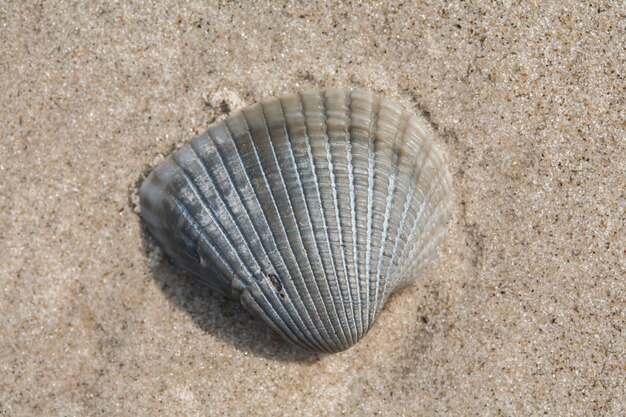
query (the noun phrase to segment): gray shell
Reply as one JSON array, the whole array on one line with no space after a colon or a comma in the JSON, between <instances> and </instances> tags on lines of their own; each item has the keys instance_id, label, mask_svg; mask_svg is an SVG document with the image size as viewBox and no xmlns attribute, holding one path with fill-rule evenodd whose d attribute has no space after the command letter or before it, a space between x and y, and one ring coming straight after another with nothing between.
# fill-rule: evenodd
<instances>
[{"instance_id":1,"label":"gray shell","mask_svg":"<svg viewBox=\"0 0 626 417\"><path fill-rule=\"evenodd\" d=\"M437 247L444 237L450 210L450 179L439 152L421 121L398 105L366 92L335 89L303 94L288 95L247 107L218 123L169 156L144 181L140 190L142 215L150 231L168 255L191 274L227 294L285 338L309 350L331 352L345 350L361 339L373 324L389 295L417 278L435 254Z\"/></svg>"}]
</instances>

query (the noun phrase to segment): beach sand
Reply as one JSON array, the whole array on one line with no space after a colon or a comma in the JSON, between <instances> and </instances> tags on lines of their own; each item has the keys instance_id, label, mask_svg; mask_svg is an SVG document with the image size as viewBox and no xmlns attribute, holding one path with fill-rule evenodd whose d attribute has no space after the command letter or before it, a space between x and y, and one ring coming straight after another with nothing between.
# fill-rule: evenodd
<instances>
[{"instance_id":1,"label":"beach sand","mask_svg":"<svg viewBox=\"0 0 626 417\"><path fill-rule=\"evenodd\" d=\"M340 5L318 1L298 3L148 2L4 2L0 6L0 416L162 415L309 415L402 416L441 415L626 415L626 102L626 10L621 2L541 2L504 5L383 3ZM205 130L210 123L243 106L284 93L339 86L371 90L400 103L429 121L453 175L454 206L449 235L436 262L410 287L392 297L372 331L352 349L335 355L313 355L287 344L227 299L202 289L171 265L146 235L137 212L137 186L148 171L170 151Z\"/></svg>"}]
</instances>

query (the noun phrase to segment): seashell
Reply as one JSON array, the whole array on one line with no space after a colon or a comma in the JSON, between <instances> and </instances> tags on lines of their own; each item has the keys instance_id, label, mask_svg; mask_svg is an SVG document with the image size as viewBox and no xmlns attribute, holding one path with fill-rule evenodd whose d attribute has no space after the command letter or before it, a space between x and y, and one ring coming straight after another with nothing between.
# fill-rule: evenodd
<instances>
[{"instance_id":1,"label":"seashell","mask_svg":"<svg viewBox=\"0 0 626 417\"><path fill-rule=\"evenodd\" d=\"M329 89L324 91L288 95L247 107L216 124L171 155L146 178L140 190L142 216L152 235L176 263L193 275L240 303L243 307L289 341L312 351L333 352L347 349L361 339L372 326L389 295L414 280L436 255L436 248L446 234L451 202L450 179L440 153L421 121L396 104L363 91Z\"/></svg>"}]
</instances>

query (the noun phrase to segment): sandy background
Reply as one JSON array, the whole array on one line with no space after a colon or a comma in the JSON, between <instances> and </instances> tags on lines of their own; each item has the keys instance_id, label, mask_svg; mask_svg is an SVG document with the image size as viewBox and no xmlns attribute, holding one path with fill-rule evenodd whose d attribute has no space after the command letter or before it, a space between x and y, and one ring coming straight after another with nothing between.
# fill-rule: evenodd
<instances>
[{"instance_id":1,"label":"sandy background","mask_svg":"<svg viewBox=\"0 0 626 417\"><path fill-rule=\"evenodd\" d=\"M4 2L0 6L0 415L343 415L626 415L626 196L626 7L623 2L502 5L497 7L462 4L326 5L317 1L306 7L281 2L273 6L208 2L140 1L115 5L98 2ZM415 285L391 299L373 331L352 350L332 356L310 355L286 344L225 299L201 291L165 260L145 237L136 210L136 186L151 164L231 110L281 93L333 86L361 87L386 95L427 118L433 125L454 177L455 205L450 235L437 262Z\"/></svg>"}]
</instances>

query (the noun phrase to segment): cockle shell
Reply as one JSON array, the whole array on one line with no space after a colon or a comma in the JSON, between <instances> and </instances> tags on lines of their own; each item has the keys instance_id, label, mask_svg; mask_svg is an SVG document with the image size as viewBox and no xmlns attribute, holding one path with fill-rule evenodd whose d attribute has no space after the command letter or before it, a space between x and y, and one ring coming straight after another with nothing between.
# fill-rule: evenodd
<instances>
[{"instance_id":1,"label":"cockle shell","mask_svg":"<svg viewBox=\"0 0 626 417\"><path fill-rule=\"evenodd\" d=\"M372 326L389 295L414 280L436 254L436 248L446 234L451 202L449 175L438 150L421 121L396 104L363 91L330 89L317 92L288 95L247 107L216 124L172 154L145 179L140 190L142 215L151 233L172 259L194 276L234 299L283 337L311 351L334 352L347 349L361 339Z\"/></svg>"}]
</instances>

